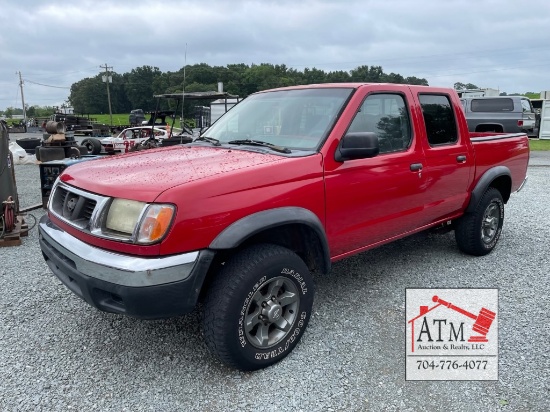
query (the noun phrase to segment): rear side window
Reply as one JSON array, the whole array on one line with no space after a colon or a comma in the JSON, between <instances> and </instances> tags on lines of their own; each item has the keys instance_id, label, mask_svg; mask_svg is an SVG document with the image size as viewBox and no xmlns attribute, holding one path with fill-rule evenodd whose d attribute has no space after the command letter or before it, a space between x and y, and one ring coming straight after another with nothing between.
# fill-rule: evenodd
<instances>
[{"instance_id":1,"label":"rear side window","mask_svg":"<svg viewBox=\"0 0 550 412\"><path fill-rule=\"evenodd\" d=\"M533 112L533 111L530 100L526 99L521 99L522 111L525 112Z\"/></svg>"},{"instance_id":2,"label":"rear side window","mask_svg":"<svg viewBox=\"0 0 550 412\"><path fill-rule=\"evenodd\" d=\"M426 94L420 94L419 99L421 106L426 127L427 136L430 146L433 146L456 143L458 140L458 136L455 118L453 108L448 96L444 95Z\"/></svg>"},{"instance_id":3,"label":"rear side window","mask_svg":"<svg viewBox=\"0 0 550 412\"><path fill-rule=\"evenodd\" d=\"M508 98L497 98L493 99L487 98L489 99L473 99L471 102L471 112L512 112L514 109L514 104L512 99Z\"/></svg>"}]
</instances>

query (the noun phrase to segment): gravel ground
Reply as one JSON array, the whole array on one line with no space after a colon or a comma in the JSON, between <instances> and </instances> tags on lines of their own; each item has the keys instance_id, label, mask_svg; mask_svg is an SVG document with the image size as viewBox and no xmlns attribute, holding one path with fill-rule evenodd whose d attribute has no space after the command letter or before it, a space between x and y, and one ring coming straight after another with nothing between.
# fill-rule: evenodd
<instances>
[{"instance_id":1,"label":"gravel ground","mask_svg":"<svg viewBox=\"0 0 550 412\"><path fill-rule=\"evenodd\" d=\"M420 234L356 256L335 264L330 276L317 278L317 291L312 320L297 348L284 361L264 370L248 373L232 370L212 359L200 337L199 313L163 321L142 321L97 311L76 297L52 275L41 257L35 227L18 247L0 248L1 276L0 310L0 411L70 410L153 411L299 411L506 411L550 411L549 302L549 257L550 216L548 212L550 168L544 161L529 168L529 182L522 192L513 196L507 207L504 227L499 245L490 256L475 258L461 254L456 247L453 234ZM405 287L461 288L466 287L499 288L499 381L471 381L449 382L405 381ZM21 208L40 203L39 168L35 165L15 166ZM39 218L44 212L40 209L29 213Z\"/></svg>"}]
</instances>

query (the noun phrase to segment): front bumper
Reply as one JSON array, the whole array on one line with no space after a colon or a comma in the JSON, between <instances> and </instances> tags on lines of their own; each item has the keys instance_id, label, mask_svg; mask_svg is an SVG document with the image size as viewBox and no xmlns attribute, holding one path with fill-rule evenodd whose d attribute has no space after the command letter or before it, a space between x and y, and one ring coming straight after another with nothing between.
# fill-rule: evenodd
<instances>
[{"instance_id":1,"label":"front bumper","mask_svg":"<svg viewBox=\"0 0 550 412\"><path fill-rule=\"evenodd\" d=\"M39 222L39 241L46 262L54 274L73 292L91 305L103 311L122 314L139 318L154 319L175 316L190 312L194 309L205 277L215 253L209 250L165 257L147 258L118 254L90 246L64 231L44 215Z\"/></svg>"}]
</instances>

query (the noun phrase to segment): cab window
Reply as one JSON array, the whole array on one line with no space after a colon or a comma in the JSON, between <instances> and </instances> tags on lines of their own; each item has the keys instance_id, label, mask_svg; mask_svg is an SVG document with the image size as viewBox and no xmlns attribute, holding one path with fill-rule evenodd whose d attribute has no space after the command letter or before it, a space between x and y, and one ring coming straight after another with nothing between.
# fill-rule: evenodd
<instances>
[{"instance_id":1,"label":"cab window","mask_svg":"<svg viewBox=\"0 0 550 412\"><path fill-rule=\"evenodd\" d=\"M453 108L448 96L444 95L430 94L419 94L419 100L421 105L428 141L431 146L446 145L456 143L458 140L457 128Z\"/></svg>"},{"instance_id":2,"label":"cab window","mask_svg":"<svg viewBox=\"0 0 550 412\"><path fill-rule=\"evenodd\" d=\"M407 150L410 145L412 137L409 114L403 96L396 94L374 94L367 97L350 125L349 132L370 132L375 133L378 138L380 150L380 154Z\"/></svg>"}]
</instances>

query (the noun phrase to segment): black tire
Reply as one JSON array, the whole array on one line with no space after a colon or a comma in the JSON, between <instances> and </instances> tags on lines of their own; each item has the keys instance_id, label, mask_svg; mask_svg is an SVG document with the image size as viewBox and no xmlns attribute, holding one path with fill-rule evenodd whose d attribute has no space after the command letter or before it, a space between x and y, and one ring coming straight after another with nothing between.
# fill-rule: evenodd
<instances>
[{"instance_id":1,"label":"black tire","mask_svg":"<svg viewBox=\"0 0 550 412\"><path fill-rule=\"evenodd\" d=\"M39 155L41 163L42 162L46 162L54 160L63 160L65 157L65 151L63 147L42 147L38 150L40 150Z\"/></svg>"},{"instance_id":2,"label":"black tire","mask_svg":"<svg viewBox=\"0 0 550 412\"><path fill-rule=\"evenodd\" d=\"M80 146L69 146L64 148L65 152L65 157L68 158L77 158L81 157L82 154L80 150ZM86 152L87 154L87 149L83 146L82 146Z\"/></svg>"},{"instance_id":3,"label":"black tire","mask_svg":"<svg viewBox=\"0 0 550 412\"><path fill-rule=\"evenodd\" d=\"M82 156L90 154L89 153L87 148L88 147L79 145L77 146L76 146L80 152L81 157Z\"/></svg>"},{"instance_id":4,"label":"black tire","mask_svg":"<svg viewBox=\"0 0 550 412\"><path fill-rule=\"evenodd\" d=\"M455 236L459 249L465 253L477 256L482 256L491 252L495 247L499 239L502 229L504 218L504 202L501 193L496 189L491 187L486 190L473 212L467 213L456 222Z\"/></svg>"},{"instance_id":5,"label":"black tire","mask_svg":"<svg viewBox=\"0 0 550 412\"><path fill-rule=\"evenodd\" d=\"M64 154L65 158L69 158L79 156L80 154L78 150L73 146L65 146L63 147L64 151Z\"/></svg>"},{"instance_id":6,"label":"black tire","mask_svg":"<svg viewBox=\"0 0 550 412\"><path fill-rule=\"evenodd\" d=\"M19 146L27 151L27 153L34 153L36 147L40 145L41 145L42 141L40 138L30 137L23 137L25 138L16 139L16 142Z\"/></svg>"},{"instance_id":7,"label":"black tire","mask_svg":"<svg viewBox=\"0 0 550 412\"><path fill-rule=\"evenodd\" d=\"M98 139L92 138L89 138L85 139L80 143L87 148L89 154L95 155L100 154L102 148L101 143Z\"/></svg>"},{"instance_id":8,"label":"black tire","mask_svg":"<svg viewBox=\"0 0 550 412\"><path fill-rule=\"evenodd\" d=\"M193 140L191 137L187 136L182 136L180 137L174 137L166 138L161 140L161 146L171 146L175 145L191 143Z\"/></svg>"},{"instance_id":9,"label":"black tire","mask_svg":"<svg viewBox=\"0 0 550 412\"><path fill-rule=\"evenodd\" d=\"M250 247L233 256L216 275L208 291L204 304L203 330L206 343L211 352L222 361L231 366L243 370L257 370L273 364L281 360L291 352L301 338L311 317L314 292L313 279L305 263L293 252L283 247L269 244L258 244Z\"/></svg>"}]
</instances>

